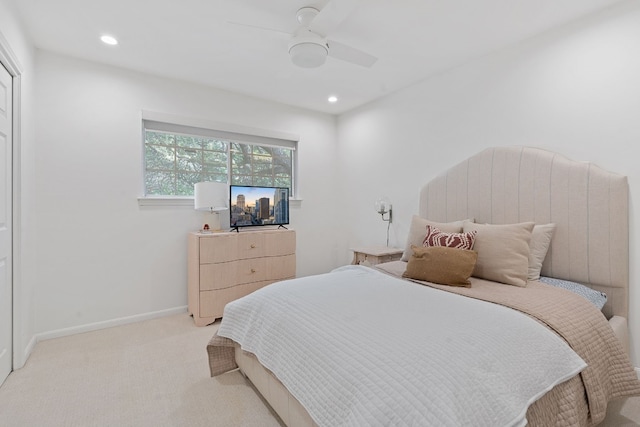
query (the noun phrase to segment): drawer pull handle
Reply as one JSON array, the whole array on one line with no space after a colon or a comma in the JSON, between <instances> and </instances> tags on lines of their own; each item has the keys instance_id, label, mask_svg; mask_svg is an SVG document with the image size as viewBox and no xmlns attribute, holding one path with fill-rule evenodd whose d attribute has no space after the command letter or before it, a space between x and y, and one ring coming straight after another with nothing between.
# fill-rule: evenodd
<instances>
[{"instance_id":1,"label":"drawer pull handle","mask_svg":"<svg viewBox=\"0 0 640 427\"><path fill-rule=\"evenodd\" d=\"M251 244L250 246L252 249L256 247L256 245L255 244Z\"/></svg>"},{"instance_id":2,"label":"drawer pull handle","mask_svg":"<svg viewBox=\"0 0 640 427\"><path fill-rule=\"evenodd\" d=\"M253 268L251 268L251 273L255 273L257 271Z\"/></svg>"}]
</instances>

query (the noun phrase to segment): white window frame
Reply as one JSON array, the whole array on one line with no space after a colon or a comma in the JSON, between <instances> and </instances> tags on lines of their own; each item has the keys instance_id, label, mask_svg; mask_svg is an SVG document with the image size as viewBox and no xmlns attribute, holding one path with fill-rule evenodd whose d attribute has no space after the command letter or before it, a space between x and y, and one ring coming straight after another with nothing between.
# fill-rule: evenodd
<instances>
[{"instance_id":1,"label":"white window frame","mask_svg":"<svg viewBox=\"0 0 640 427\"><path fill-rule=\"evenodd\" d=\"M141 191L143 195L137 199L141 206L180 206L193 207L193 196L176 196L166 195L160 196L146 195L146 186L144 181L145 173L145 134L146 130L211 137L231 142L246 144L287 148L292 150L292 169L290 194L292 199L297 199L298 194L296 190L298 163L297 148L299 137L294 134L248 127L224 123L215 122L204 119L191 118L162 113L147 111L142 111L142 174Z\"/></svg>"}]
</instances>

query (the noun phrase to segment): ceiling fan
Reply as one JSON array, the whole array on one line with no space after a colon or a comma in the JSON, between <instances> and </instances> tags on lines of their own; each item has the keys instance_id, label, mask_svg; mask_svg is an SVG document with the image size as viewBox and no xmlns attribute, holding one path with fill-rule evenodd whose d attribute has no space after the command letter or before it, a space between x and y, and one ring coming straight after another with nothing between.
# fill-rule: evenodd
<instances>
[{"instance_id":1,"label":"ceiling fan","mask_svg":"<svg viewBox=\"0 0 640 427\"><path fill-rule=\"evenodd\" d=\"M331 0L320 10L315 7L309 6L300 8L296 13L296 18L299 25L298 29L293 33L242 23L227 21L232 24L245 26L290 35L290 40L288 46L288 51L292 61L295 65L305 68L315 68L324 64L328 56L354 64L369 68L375 64L377 58L363 51L339 42L327 38L328 34L338 27L357 6L360 0Z\"/></svg>"}]
</instances>

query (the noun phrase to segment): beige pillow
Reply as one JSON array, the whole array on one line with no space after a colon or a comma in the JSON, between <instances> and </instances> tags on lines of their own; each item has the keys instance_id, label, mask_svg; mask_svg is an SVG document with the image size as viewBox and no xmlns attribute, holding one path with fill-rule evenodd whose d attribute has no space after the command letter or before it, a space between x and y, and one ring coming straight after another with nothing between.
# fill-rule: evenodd
<instances>
[{"instance_id":1,"label":"beige pillow","mask_svg":"<svg viewBox=\"0 0 640 427\"><path fill-rule=\"evenodd\" d=\"M477 258L477 252L470 250L460 249L441 246L427 247L420 247L412 246L413 254L409 260L405 271L403 277L435 283L453 286L470 287L472 283L468 280L474 269Z\"/></svg>"},{"instance_id":2,"label":"beige pillow","mask_svg":"<svg viewBox=\"0 0 640 427\"><path fill-rule=\"evenodd\" d=\"M478 224L465 221L463 227L464 232L477 230L474 249L479 254L474 271L473 276L506 284L523 287L527 285L529 258L529 244L531 237L531 233L535 224L531 222L515 224L496 225L492 224Z\"/></svg>"},{"instance_id":3,"label":"beige pillow","mask_svg":"<svg viewBox=\"0 0 640 427\"><path fill-rule=\"evenodd\" d=\"M547 253L550 246L555 228L555 224L549 223L550 224L539 225L535 225L533 229L529 246L530 248L529 257L528 280L538 280L540 277L540 272Z\"/></svg>"},{"instance_id":4,"label":"beige pillow","mask_svg":"<svg viewBox=\"0 0 640 427\"><path fill-rule=\"evenodd\" d=\"M415 215L413 215L411 224L407 241L403 255L401 259L403 261L408 261L412 254L411 245L422 246L427 231L426 228L427 225L435 226L442 231L452 233L458 233L462 231L463 224L464 220L446 223L441 223L428 220Z\"/></svg>"}]
</instances>

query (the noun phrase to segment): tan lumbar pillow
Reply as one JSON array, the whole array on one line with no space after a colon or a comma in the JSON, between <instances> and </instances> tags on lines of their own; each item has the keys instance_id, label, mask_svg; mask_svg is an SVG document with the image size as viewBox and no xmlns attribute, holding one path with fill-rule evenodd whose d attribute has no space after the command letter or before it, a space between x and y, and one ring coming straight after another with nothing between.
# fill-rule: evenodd
<instances>
[{"instance_id":1,"label":"tan lumbar pillow","mask_svg":"<svg viewBox=\"0 0 640 427\"><path fill-rule=\"evenodd\" d=\"M406 270L403 274L403 277L435 283L453 286L470 287L472 283L468 280L474 269L477 258L477 252L470 250L460 249L441 246L425 247L420 247L412 245L413 254L407 264Z\"/></svg>"}]
</instances>

